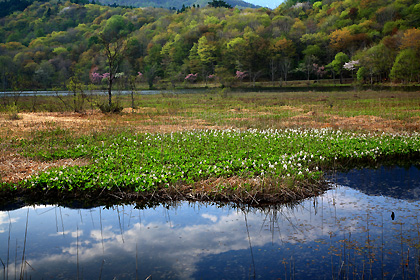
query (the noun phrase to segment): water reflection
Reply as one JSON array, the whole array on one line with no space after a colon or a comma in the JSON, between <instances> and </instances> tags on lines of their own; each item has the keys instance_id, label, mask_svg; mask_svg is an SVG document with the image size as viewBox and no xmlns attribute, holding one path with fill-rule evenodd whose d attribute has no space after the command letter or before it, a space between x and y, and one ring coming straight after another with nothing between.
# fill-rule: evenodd
<instances>
[{"instance_id":1,"label":"water reflection","mask_svg":"<svg viewBox=\"0 0 420 280\"><path fill-rule=\"evenodd\" d=\"M369 195L374 195L387 196L405 200L416 201L420 200L420 166L415 166L410 166L405 167L395 166L382 166L376 169L354 169L344 173L337 173L332 176L334 182L357 189Z\"/></svg>"},{"instance_id":2,"label":"water reflection","mask_svg":"<svg viewBox=\"0 0 420 280\"><path fill-rule=\"evenodd\" d=\"M338 186L319 197L307 200L294 207L277 207L245 210L209 205L181 203L168 209L164 207L140 210L131 205L117 206L111 209L97 208L84 210L45 206L30 207L8 212L0 212L0 256L3 269L0 279L40 278L69 279L145 279L150 276L155 279L244 279L249 278L280 279L350 279L368 278L401 279L419 278L420 225L417 215L420 208L420 203L381 196L370 196L346 186ZM391 212L396 216L392 221Z\"/></svg>"}]
</instances>

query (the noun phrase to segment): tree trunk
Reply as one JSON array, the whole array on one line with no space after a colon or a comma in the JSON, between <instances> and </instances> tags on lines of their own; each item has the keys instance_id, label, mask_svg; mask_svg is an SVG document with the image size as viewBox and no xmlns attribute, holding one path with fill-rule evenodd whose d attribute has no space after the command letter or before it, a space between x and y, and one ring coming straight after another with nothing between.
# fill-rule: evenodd
<instances>
[{"instance_id":1,"label":"tree trunk","mask_svg":"<svg viewBox=\"0 0 420 280\"><path fill-rule=\"evenodd\" d=\"M307 69L307 81L309 85L310 77L310 67L308 64Z\"/></svg>"},{"instance_id":2,"label":"tree trunk","mask_svg":"<svg viewBox=\"0 0 420 280\"><path fill-rule=\"evenodd\" d=\"M108 88L108 101L110 107L112 104L112 78L111 74L110 73Z\"/></svg>"},{"instance_id":3,"label":"tree trunk","mask_svg":"<svg viewBox=\"0 0 420 280\"><path fill-rule=\"evenodd\" d=\"M73 108L74 112L77 112L77 102L76 104L77 93L75 89L73 92L73 103L74 107Z\"/></svg>"}]
</instances>

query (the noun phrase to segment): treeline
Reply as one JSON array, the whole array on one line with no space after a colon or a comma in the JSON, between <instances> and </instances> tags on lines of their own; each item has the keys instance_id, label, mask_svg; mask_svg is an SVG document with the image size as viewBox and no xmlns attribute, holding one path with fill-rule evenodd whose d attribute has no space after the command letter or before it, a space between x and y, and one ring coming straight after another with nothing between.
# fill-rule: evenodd
<instances>
[{"instance_id":1,"label":"treeline","mask_svg":"<svg viewBox=\"0 0 420 280\"><path fill-rule=\"evenodd\" d=\"M31 4L33 3L33 0L6 0L0 2L0 17L4 17L16 11L22 11Z\"/></svg>"},{"instance_id":2,"label":"treeline","mask_svg":"<svg viewBox=\"0 0 420 280\"><path fill-rule=\"evenodd\" d=\"M121 6L144 7L169 8L168 9L176 8L174 10L179 10L184 6L186 7L199 6L203 7L207 5L210 0L98 0L102 4L107 5L111 5L115 3ZM214 2L218 2L223 5L228 5L232 7L249 8L258 8L260 7L241 0L227 0L225 1L212 1Z\"/></svg>"},{"instance_id":3,"label":"treeline","mask_svg":"<svg viewBox=\"0 0 420 280\"><path fill-rule=\"evenodd\" d=\"M226 86L243 81L270 81L277 82L298 79L353 78L361 83L386 82L418 82L420 78L420 4L413 0L356 0L334 1L329 0L302 2L289 0L274 10L264 9L245 9L204 6L187 8L181 13L172 10L153 8L130 8L102 6L94 4L78 4L51 0L44 2L34 2L24 10L0 19L0 89L49 88L56 86L64 87L76 79L82 83L105 83L107 73L118 73L118 77L128 83L130 77L136 77L152 86L157 83L173 86L183 82L192 83L199 81L210 83L216 81ZM119 36L120 48L104 43L104 35L110 30ZM118 50L120 59L111 71L106 53L107 47L114 51Z\"/></svg>"},{"instance_id":4,"label":"treeline","mask_svg":"<svg viewBox=\"0 0 420 280\"><path fill-rule=\"evenodd\" d=\"M22 11L24 10L34 2L37 0L2 0L4 1L0 1L0 18L4 17L11 14L16 11ZM69 0L71 3L83 5L88 4L96 4L101 5L102 3L97 0ZM131 5L119 5L115 3L115 1L111 4L111 3L107 4L108 6L113 7L127 7L132 8L135 6ZM49 0L38 0L38 2L49 2ZM60 1L56 2L60 4Z\"/></svg>"}]
</instances>

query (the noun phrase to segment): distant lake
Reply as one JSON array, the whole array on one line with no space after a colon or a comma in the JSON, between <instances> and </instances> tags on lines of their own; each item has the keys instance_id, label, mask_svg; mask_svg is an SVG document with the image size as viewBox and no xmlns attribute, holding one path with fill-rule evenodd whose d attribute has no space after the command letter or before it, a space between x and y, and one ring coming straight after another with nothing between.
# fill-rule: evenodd
<instances>
[{"instance_id":1,"label":"distant lake","mask_svg":"<svg viewBox=\"0 0 420 280\"><path fill-rule=\"evenodd\" d=\"M0 214L0 279L78 279L151 279L410 279L420 276L420 222L418 216L420 209L420 170L417 166L404 167L382 167L378 169L366 169L334 174L334 181L340 183L319 197L308 199L294 205L276 205L266 208L238 208L226 205L180 202L151 208L139 209L134 205L116 205L108 209L103 207L84 209L46 205L31 206L18 209L4 209Z\"/></svg>"},{"instance_id":2,"label":"distant lake","mask_svg":"<svg viewBox=\"0 0 420 280\"><path fill-rule=\"evenodd\" d=\"M347 91L354 91L355 87L351 85L338 86L324 86L320 85L318 86L296 87L289 86L277 87L258 87L236 88L232 88L232 92L304 92L308 91L317 92L332 92L336 91L340 92ZM135 94L147 95L160 94L183 94L206 93L216 93L214 92L221 89L219 88L186 88L184 89L154 90L139 90L135 91ZM54 96L58 94L59 96L73 95L73 92L67 91L49 91L41 90L39 91L30 91L14 92L12 91L0 92L0 97L10 96L11 97L19 95L22 96ZM393 91L418 91L420 87L414 86L401 86L397 87L375 86L366 86L361 90L375 90L380 91L384 90ZM94 91L86 91L85 94L90 95L92 94L97 95L106 95L109 93L105 90L96 90ZM130 90L113 90L113 95L128 95L133 92Z\"/></svg>"},{"instance_id":3,"label":"distant lake","mask_svg":"<svg viewBox=\"0 0 420 280\"><path fill-rule=\"evenodd\" d=\"M0 92L0 97L7 96L13 97L18 95L21 96L53 96L57 95L62 96L72 95L75 93L68 91L43 91L33 91L11 92ZM209 93L212 89L178 89L176 90L141 90L135 91L135 94L147 95L160 94L183 94L200 93L208 91ZM106 95L109 93L105 90L96 90L94 91L86 91L85 94L88 95ZM128 95L133 92L130 90L113 90L113 95Z\"/></svg>"}]
</instances>

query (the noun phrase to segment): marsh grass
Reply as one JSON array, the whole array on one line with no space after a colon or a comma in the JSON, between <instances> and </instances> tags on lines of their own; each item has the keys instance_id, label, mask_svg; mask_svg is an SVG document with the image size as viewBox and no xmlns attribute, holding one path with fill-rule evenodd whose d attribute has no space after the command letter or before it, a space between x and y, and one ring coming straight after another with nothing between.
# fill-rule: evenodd
<instances>
[{"instance_id":1,"label":"marsh grass","mask_svg":"<svg viewBox=\"0 0 420 280\"><path fill-rule=\"evenodd\" d=\"M0 124L0 131L7 132L1 143L6 151L42 161L83 158L92 163L86 166L53 169L20 183L19 187L42 195L44 191L59 196L85 193L93 197L107 193L117 193L120 198L145 197L180 197L185 199L230 200L247 203L257 203L284 200L289 201L317 194L323 182L321 170L360 164L375 164L381 160L390 160L402 157L419 157L418 136L420 125L420 97L418 93L396 92L246 92L229 91L226 95L215 91L199 94L143 95L136 100L137 109L128 109L132 104L131 96L117 95L119 104L126 108L119 114L103 114L91 111L90 105L86 104L85 113L71 114L53 97L37 96L37 104L59 113L52 113L52 121L42 120L43 114L38 112L40 119L28 120L24 118L12 124L5 121ZM24 97L19 105L22 111L28 110L32 104L30 98ZM100 102L103 96L92 96L92 102ZM64 96L63 101L71 101L71 97ZM316 158L308 162L309 155Z\"/></svg>"},{"instance_id":2,"label":"marsh grass","mask_svg":"<svg viewBox=\"0 0 420 280\"><path fill-rule=\"evenodd\" d=\"M138 96L136 102L138 109L134 110L125 109L123 113L118 115L102 116L92 110L88 103L83 110L87 113L85 119L103 121L106 127L114 126L137 127L147 125L158 126L170 123L190 127L200 120L206 126L217 126L241 128L256 128L260 129L294 127L332 127L341 129L398 131L413 130L417 131L420 127L419 119L420 113L420 96L415 92L377 92L373 91L359 92L278 92L247 92L243 93L232 91L226 98L212 92L199 94L153 95ZM68 109L53 96L37 96L39 107L35 111L61 112L65 114ZM369 123L365 123L361 128L359 124L352 124L350 118L359 118L363 116L376 117L378 123L383 122L383 125L369 127ZM18 105L21 112L28 112L32 111L31 97L26 96L21 98ZM131 96L120 95L117 100L122 107L127 108L131 107ZM92 96L92 103L99 104L105 101L103 96ZM71 96L64 96L63 101L72 102ZM78 129L79 124L74 123L74 130Z\"/></svg>"}]
</instances>

